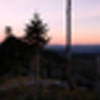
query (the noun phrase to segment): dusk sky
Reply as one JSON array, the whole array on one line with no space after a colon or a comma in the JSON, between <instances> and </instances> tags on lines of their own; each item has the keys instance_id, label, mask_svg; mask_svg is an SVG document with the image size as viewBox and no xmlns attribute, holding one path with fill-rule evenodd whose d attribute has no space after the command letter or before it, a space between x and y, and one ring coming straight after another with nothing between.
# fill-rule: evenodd
<instances>
[{"instance_id":1,"label":"dusk sky","mask_svg":"<svg viewBox=\"0 0 100 100\"><path fill-rule=\"evenodd\" d=\"M27 24L32 17L32 14L36 12L38 12L40 13L43 20L47 23L49 28L49 32L48 33L52 40L51 40L50 44L65 44L66 39L65 38L66 35L65 30L65 1L67 0L0 0L0 38L2 41L4 33L4 28L6 25L10 25L13 27L14 33L14 34L18 36L24 34L25 25ZM100 44L100 5L100 0L72 0L73 4L72 2L72 43L75 44Z\"/></svg>"}]
</instances>

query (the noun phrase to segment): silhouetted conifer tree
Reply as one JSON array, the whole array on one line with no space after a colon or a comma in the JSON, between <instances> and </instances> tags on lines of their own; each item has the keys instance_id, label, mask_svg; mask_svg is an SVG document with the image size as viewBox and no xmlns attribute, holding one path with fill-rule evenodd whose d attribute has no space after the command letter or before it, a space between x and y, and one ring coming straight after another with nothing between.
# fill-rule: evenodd
<instances>
[{"instance_id":1,"label":"silhouetted conifer tree","mask_svg":"<svg viewBox=\"0 0 100 100\"><path fill-rule=\"evenodd\" d=\"M33 19L31 20L29 24L27 24L26 28L25 32L26 30L26 36L27 34L26 39L30 45L34 46L36 51L36 63L37 73L36 71L37 75L36 76L38 80L40 77L39 73L40 75L40 50L47 44L49 39L47 33L48 29L47 28L47 24L44 24L38 13L35 13Z\"/></svg>"},{"instance_id":2,"label":"silhouetted conifer tree","mask_svg":"<svg viewBox=\"0 0 100 100\"><path fill-rule=\"evenodd\" d=\"M33 18L30 23L31 24L27 24L26 30L25 30L27 35L26 38L29 42L29 43L33 45L37 48L39 48L44 47L46 43L48 43L49 38L48 37L46 33L47 33L48 29L47 28L47 24L44 24L42 20L41 18L40 20L40 17L38 13L35 13Z\"/></svg>"}]
</instances>

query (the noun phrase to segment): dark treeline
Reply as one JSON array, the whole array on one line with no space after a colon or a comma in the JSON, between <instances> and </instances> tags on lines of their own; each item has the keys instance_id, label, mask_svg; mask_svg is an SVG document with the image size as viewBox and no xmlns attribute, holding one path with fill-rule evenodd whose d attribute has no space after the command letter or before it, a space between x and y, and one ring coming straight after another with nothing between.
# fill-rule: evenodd
<instances>
[{"instance_id":1,"label":"dark treeline","mask_svg":"<svg viewBox=\"0 0 100 100\"><path fill-rule=\"evenodd\" d=\"M36 70L39 75L39 62L40 64L39 59L40 52L47 43L48 43L49 39L46 33L47 33L48 29L47 31L47 25L43 23L41 19L40 18L39 14L35 13L33 18L30 22L30 23L26 25L25 33L26 35L24 38L20 39L17 38L12 35L12 28L9 26L6 27L5 32L7 36L7 38L0 46L0 68L1 66L0 74L2 75L10 73L17 74L19 73L19 69L26 70L31 74L34 72L32 72L33 70L33 64L35 61L35 65L37 68ZM37 75L38 77L40 76L38 75Z\"/></svg>"},{"instance_id":2,"label":"dark treeline","mask_svg":"<svg viewBox=\"0 0 100 100\"><path fill-rule=\"evenodd\" d=\"M67 80L71 88L73 88L73 86L70 76L70 67L68 64L68 59L63 59L63 61L59 60L59 57L55 55L55 53L51 55L50 52L52 51L47 52L47 56L46 54L45 56L46 52L43 54L44 51L43 50L44 46L48 43L50 39L47 33L48 31L47 24L44 24L38 13L35 13L31 21L26 25L25 32L25 37L20 39L13 36L12 32L12 28L9 26L6 27L5 32L7 36L7 38L0 46L0 75L2 78L2 75L13 76L11 77L18 75L28 75L35 78L35 79L40 80L40 78L42 77L41 74L42 72L46 78L50 78L55 76L55 78L57 78L57 76L63 75L61 79ZM42 70L41 68L42 65ZM57 67L60 66L59 68ZM57 75L55 75L56 73Z\"/></svg>"}]
</instances>

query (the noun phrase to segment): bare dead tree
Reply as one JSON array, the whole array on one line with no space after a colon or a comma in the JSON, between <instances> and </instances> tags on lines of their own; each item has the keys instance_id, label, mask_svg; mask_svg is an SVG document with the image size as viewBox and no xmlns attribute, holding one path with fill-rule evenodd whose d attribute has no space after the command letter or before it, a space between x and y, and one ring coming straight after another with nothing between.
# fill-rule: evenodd
<instances>
[{"instance_id":1,"label":"bare dead tree","mask_svg":"<svg viewBox=\"0 0 100 100\"><path fill-rule=\"evenodd\" d=\"M71 6L72 8L72 0L65 0L67 1L66 4L66 34L67 32L66 37L67 35L66 42L67 42L66 45L66 52L67 56L66 54L67 61L66 72L66 77L69 84L70 88L74 88L73 81L72 83L71 76L72 62L71 63L72 58L71 53L71 36L72 34L71 29L72 31L71 26L72 28L71 23L71 15L72 11L71 13L72 9Z\"/></svg>"}]
</instances>

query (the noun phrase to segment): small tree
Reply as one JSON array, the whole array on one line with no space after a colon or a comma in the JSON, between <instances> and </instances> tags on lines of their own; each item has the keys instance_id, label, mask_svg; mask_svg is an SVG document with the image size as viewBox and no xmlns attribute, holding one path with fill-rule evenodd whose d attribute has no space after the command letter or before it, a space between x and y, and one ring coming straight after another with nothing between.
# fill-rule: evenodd
<instances>
[{"instance_id":1,"label":"small tree","mask_svg":"<svg viewBox=\"0 0 100 100\"><path fill-rule=\"evenodd\" d=\"M35 47L36 55L36 68L37 68L36 73L37 75L36 74L37 79L40 79L40 74L39 76L40 72L40 50L48 43L49 39L49 37L47 35L48 29L47 28L47 24L44 24L42 20L41 21L40 17L38 13L35 13L33 18L29 24L27 24L26 28L25 32L26 30L26 36L27 34L26 39L30 45L34 46Z\"/></svg>"}]
</instances>

